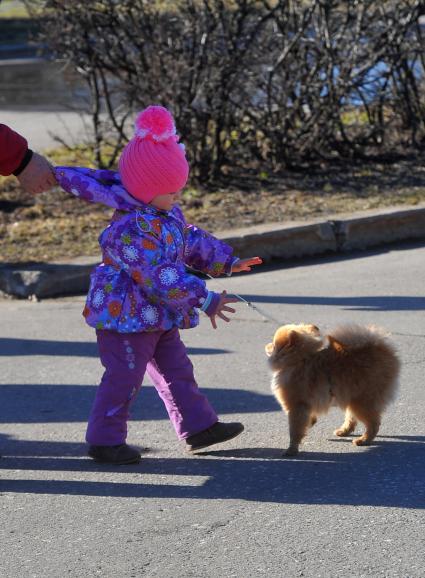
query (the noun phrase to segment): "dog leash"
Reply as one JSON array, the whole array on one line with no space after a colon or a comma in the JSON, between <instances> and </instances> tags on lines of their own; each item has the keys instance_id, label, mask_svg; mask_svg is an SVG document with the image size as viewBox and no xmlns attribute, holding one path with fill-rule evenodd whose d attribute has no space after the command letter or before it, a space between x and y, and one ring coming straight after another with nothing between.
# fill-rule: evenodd
<instances>
[{"instance_id":1,"label":"dog leash","mask_svg":"<svg viewBox=\"0 0 425 578\"><path fill-rule=\"evenodd\" d=\"M279 326L283 324L282 322L278 320L274 317L267 313L259 307L251 302L246 300L241 296L235 293L231 293L233 295L266 320L270 321L274 323Z\"/></svg>"},{"instance_id":2,"label":"dog leash","mask_svg":"<svg viewBox=\"0 0 425 578\"><path fill-rule=\"evenodd\" d=\"M236 293L230 293L234 296L267 321L270 321L274 323L279 326L285 324L280 321L266 312L256 305ZM216 277L213 277L206 272L207 277L215 281L220 287L224 286L218 281Z\"/></svg>"}]
</instances>

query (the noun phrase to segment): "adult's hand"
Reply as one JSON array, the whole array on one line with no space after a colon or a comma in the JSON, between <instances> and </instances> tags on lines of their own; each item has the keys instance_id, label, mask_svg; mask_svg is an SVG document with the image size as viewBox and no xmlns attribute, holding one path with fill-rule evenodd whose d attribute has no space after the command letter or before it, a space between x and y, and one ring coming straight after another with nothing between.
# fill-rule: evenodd
<instances>
[{"instance_id":1,"label":"adult's hand","mask_svg":"<svg viewBox=\"0 0 425 578\"><path fill-rule=\"evenodd\" d=\"M23 171L16 177L23 188L28 192L32 194L37 194L50 189L58 183L54 175L53 168L47 160L42 156L34 152L30 161Z\"/></svg>"}]
</instances>

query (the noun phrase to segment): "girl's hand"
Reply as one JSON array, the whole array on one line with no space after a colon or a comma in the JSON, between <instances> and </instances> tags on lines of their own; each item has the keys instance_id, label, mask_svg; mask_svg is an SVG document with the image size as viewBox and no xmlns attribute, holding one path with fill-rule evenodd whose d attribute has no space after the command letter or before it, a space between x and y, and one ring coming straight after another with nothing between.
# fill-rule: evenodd
<instances>
[{"instance_id":1,"label":"girl's hand","mask_svg":"<svg viewBox=\"0 0 425 578\"><path fill-rule=\"evenodd\" d=\"M242 259L236 262L232 267L232 272L235 272L250 271L252 266L258 265L262 264L262 259L258 257L251 257L253 258Z\"/></svg>"},{"instance_id":2,"label":"girl's hand","mask_svg":"<svg viewBox=\"0 0 425 578\"><path fill-rule=\"evenodd\" d=\"M227 306L228 303L233 303L239 300L235 297L228 297L226 291L223 291L220 297L220 301L219 302L216 310L214 314L210 316L210 320L212 325L214 329L217 329L216 316L219 317L226 322L228 322L231 320L225 315L224 315L223 311L231 313L235 313L235 309Z\"/></svg>"}]
</instances>

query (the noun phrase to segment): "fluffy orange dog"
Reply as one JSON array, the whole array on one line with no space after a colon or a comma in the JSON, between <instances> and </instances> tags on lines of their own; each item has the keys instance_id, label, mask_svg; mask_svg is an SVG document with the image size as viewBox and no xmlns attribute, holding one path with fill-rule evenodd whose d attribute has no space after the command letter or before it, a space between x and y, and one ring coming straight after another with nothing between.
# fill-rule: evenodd
<instances>
[{"instance_id":1,"label":"fluffy orange dog","mask_svg":"<svg viewBox=\"0 0 425 578\"><path fill-rule=\"evenodd\" d=\"M338 436L346 436L353 432L359 419L365 426L365 433L352 441L356 445L366 445L372 442L379 430L383 410L393 398L397 387L400 364L394 348L382 330L375 327L366 327L354 325L340 326L330 335L322 336L315 325L283 325L276 332L272 342L266 345L266 351L273 374L272 391L282 407L288 413L290 442L286 455L292 456L298 453L299 446L309 427L317 422L317 415L327 412L330 406L336 405L345 410L345 419L341 427L334 432Z\"/></svg>"}]
</instances>

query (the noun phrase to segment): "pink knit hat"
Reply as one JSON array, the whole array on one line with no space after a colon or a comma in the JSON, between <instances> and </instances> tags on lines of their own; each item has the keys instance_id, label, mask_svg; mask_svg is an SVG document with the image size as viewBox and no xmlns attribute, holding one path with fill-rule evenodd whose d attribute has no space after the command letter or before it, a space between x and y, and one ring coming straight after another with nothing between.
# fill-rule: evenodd
<instances>
[{"instance_id":1,"label":"pink knit hat","mask_svg":"<svg viewBox=\"0 0 425 578\"><path fill-rule=\"evenodd\" d=\"M138 115L135 125L135 135L129 142L123 150L119 162L119 171L123 184L132 196L146 203L150 203L155 197L159 195L177 192L183 188L187 182L189 171L189 166L185 156L183 145L179 145L173 118L168 110L161 106L150 106Z\"/></svg>"}]
</instances>

